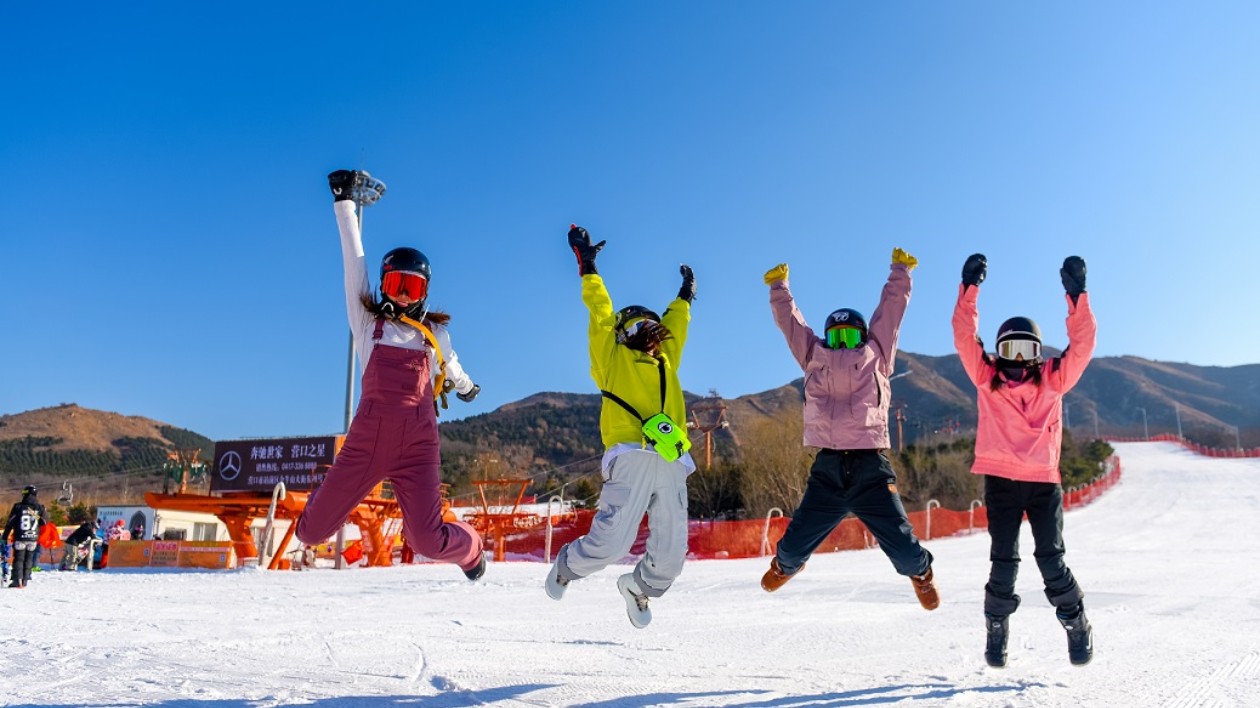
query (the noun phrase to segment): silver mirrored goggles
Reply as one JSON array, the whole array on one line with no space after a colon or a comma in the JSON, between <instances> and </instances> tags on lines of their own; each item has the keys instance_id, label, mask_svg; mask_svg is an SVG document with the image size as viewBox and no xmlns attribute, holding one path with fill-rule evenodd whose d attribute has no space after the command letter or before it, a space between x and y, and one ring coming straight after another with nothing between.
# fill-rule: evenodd
<instances>
[{"instance_id":1,"label":"silver mirrored goggles","mask_svg":"<svg viewBox=\"0 0 1260 708\"><path fill-rule=\"evenodd\" d=\"M1014 360L1022 357L1023 361L1032 361L1039 358L1041 346L1039 342L1020 339L1009 339L998 343L997 348L998 356L1003 359Z\"/></svg>"}]
</instances>

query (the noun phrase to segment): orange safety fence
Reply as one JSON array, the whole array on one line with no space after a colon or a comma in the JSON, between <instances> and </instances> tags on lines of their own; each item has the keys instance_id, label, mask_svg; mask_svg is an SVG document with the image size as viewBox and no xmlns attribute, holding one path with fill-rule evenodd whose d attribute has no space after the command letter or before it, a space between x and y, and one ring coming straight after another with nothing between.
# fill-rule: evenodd
<instances>
[{"instance_id":1,"label":"orange safety fence","mask_svg":"<svg viewBox=\"0 0 1260 708\"><path fill-rule=\"evenodd\" d=\"M688 557L696 559L746 558L771 554L791 519L776 515L775 518L731 521L695 520L689 522ZM933 504L933 508L908 512L907 516L917 536L923 541L968 533L987 528L987 511L977 500L968 510L943 509ZM496 555L511 560L544 561L547 529L545 523L529 529L504 535L504 549L495 549ZM1064 489L1063 502L1066 511L1091 503L1120 481L1121 475L1120 460L1113 456L1104 463L1104 473L1089 484ZM861 522L850 517L845 519L824 540L816 552L829 552L875 548L878 544ZM554 516L551 541L552 559L562 546L589 532L595 510L578 510L567 514ZM648 525L645 518L628 555L641 555L644 551Z\"/></svg>"},{"instance_id":2,"label":"orange safety fence","mask_svg":"<svg viewBox=\"0 0 1260 708\"><path fill-rule=\"evenodd\" d=\"M1190 451L1206 456L1224 458L1253 458L1260 457L1260 448L1219 448L1202 445L1177 436L1173 434L1166 433L1152 436L1148 438L1140 437L1121 437L1107 436L1107 441L1118 442L1144 442L1153 441L1178 443Z\"/></svg>"}]
</instances>

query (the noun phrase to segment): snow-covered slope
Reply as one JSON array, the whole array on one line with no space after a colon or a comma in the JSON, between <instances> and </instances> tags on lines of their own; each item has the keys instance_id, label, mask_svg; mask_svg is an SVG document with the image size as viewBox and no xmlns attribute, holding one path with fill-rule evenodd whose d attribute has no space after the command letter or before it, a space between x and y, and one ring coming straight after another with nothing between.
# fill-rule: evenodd
<instances>
[{"instance_id":1,"label":"snow-covered slope","mask_svg":"<svg viewBox=\"0 0 1260 708\"><path fill-rule=\"evenodd\" d=\"M297 704L328 706L741 706L756 708L835 706L1129 706L1260 705L1260 460L1207 460L1165 443L1121 444L1123 482L1100 500L1066 515L1067 561L1085 589L1097 647L1093 664L1079 669L1068 664L1065 637L1043 595L1026 532L1019 589L1025 604L1013 618L1009 667L991 670L983 662L982 590L987 574L987 535L930 541L943 605L932 614L917 607L909 585L878 550L817 555L803 574L772 596L757 585L766 560L693 561L667 596L653 602L654 623L642 631L630 626L614 585L620 566L575 584L561 603L548 599L541 590L546 565L526 563L492 564L483 582L468 583L454 567L422 566L350 571L189 573L157 572L40 573L25 591L0 590L0 701L5 705L102 706L141 705L219 708Z\"/></svg>"}]
</instances>

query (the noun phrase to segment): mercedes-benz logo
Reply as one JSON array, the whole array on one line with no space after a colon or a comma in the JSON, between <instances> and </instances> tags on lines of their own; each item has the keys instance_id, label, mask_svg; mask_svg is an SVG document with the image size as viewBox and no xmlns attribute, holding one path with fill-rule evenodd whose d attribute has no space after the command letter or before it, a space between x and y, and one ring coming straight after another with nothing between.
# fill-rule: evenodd
<instances>
[{"instance_id":1,"label":"mercedes-benz logo","mask_svg":"<svg viewBox=\"0 0 1260 708\"><path fill-rule=\"evenodd\" d=\"M218 471L221 478L226 481L232 481L240 474L242 461L239 454L234 451L229 451L220 457L218 464Z\"/></svg>"}]
</instances>

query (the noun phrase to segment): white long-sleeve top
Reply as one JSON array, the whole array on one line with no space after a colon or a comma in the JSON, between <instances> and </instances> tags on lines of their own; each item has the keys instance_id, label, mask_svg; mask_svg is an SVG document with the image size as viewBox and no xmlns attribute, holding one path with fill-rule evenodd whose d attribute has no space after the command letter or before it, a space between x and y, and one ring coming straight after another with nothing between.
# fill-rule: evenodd
<instances>
[{"instance_id":1,"label":"white long-sleeve top","mask_svg":"<svg viewBox=\"0 0 1260 708\"><path fill-rule=\"evenodd\" d=\"M343 258L347 314L361 373L365 371L375 343L372 337L375 327L375 317L363 305L360 295L372 292L356 212L356 204L351 200L334 201L334 209L340 233ZM439 363L436 352L432 351L422 333L412 326L386 319L379 344L420 351L429 350L430 369L435 376L438 372ZM445 374L457 392L467 394L475 384L462 368L452 347L447 329L440 324L427 323L443 353L446 365Z\"/></svg>"}]
</instances>

